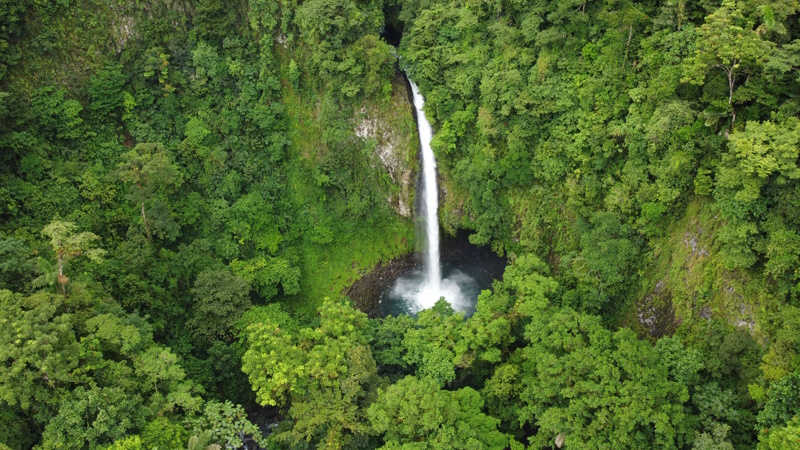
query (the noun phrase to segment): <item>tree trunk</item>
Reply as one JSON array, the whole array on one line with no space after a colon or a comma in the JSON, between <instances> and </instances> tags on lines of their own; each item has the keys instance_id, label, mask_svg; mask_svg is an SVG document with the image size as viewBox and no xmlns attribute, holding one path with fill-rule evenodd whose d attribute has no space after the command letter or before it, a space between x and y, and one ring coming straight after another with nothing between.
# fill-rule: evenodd
<instances>
[{"instance_id":1,"label":"tree trunk","mask_svg":"<svg viewBox=\"0 0 800 450\"><path fill-rule=\"evenodd\" d=\"M68 279L63 274L63 259L60 253L57 252L57 256L58 272L57 280L61 288L63 296L66 298L66 286Z\"/></svg>"},{"instance_id":2,"label":"tree trunk","mask_svg":"<svg viewBox=\"0 0 800 450\"><path fill-rule=\"evenodd\" d=\"M145 206L143 200L141 203L141 211L143 223L146 233L148 239L152 244L152 237L151 232L148 225L146 216L145 211Z\"/></svg>"},{"instance_id":3,"label":"tree trunk","mask_svg":"<svg viewBox=\"0 0 800 450\"><path fill-rule=\"evenodd\" d=\"M733 128L735 121L736 117L736 113L732 104L732 95L735 88L735 75L734 71L738 61L734 59L729 67L721 64L718 64L712 67L717 67L724 71L728 79L729 85L729 96L728 103L730 112L732 116L731 125L730 131L733 132Z\"/></svg>"},{"instance_id":4,"label":"tree trunk","mask_svg":"<svg viewBox=\"0 0 800 450\"><path fill-rule=\"evenodd\" d=\"M623 65L623 69L624 71L624 67L627 63L627 59L629 54L629 49L632 37L632 23L629 27L629 35L627 41L624 60Z\"/></svg>"},{"instance_id":5,"label":"tree trunk","mask_svg":"<svg viewBox=\"0 0 800 450\"><path fill-rule=\"evenodd\" d=\"M733 73L733 68L736 63L735 59L730 69L727 72L729 84L729 107L732 115L731 126L731 131L732 133L736 117L736 113L732 105L732 95L734 88L735 79Z\"/></svg>"}]
</instances>

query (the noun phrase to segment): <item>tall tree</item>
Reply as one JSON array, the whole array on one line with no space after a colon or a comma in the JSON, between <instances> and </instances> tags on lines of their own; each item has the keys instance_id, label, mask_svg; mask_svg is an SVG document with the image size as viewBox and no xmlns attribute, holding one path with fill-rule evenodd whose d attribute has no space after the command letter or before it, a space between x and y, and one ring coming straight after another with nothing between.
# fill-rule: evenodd
<instances>
[{"instance_id":1,"label":"tall tree","mask_svg":"<svg viewBox=\"0 0 800 450\"><path fill-rule=\"evenodd\" d=\"M250 326L248 330L249 347L243 357L243 371L248 374L258 402L263 405L284 405L291 400L289 416L294 423L292 429L279 435L275 438L293 446L311 442L327 448L341 448L349 442L363 441L369 438L370 430L365 421L364 412L369 394L377 388L377 368L367 343L368 321L365 314L354 309L348 304L326 298L320 310L320 324L316 329L305 328L296 333L290 333L280 325L280 317L273 315L264 317L261 322Z\"/></svg>"},{"instance_id":2,"label":"tall tree","mask_svg":"<svg viewBox=\"0 0 800 450\"><path fill-rule=\"evenodd\" d=\"M94 243L100 239L98 236L90 232L84 232L76 233L78 227L73 223L54 220L44 228L42 234L50 238L52 247L56 255L56 264L58 271L57 280L61 286L62 292L66 297L66 286L69 280L64 274L64 267L67 262L73 258L82 255L97 263L102 262L102 258L106 251L99 248L94 248Z\"/></svg>"},{"instance_id":3,"label":"tall tree","mask_svg":"<svg viewBox=\"0 0 800 450\"><path fill-rule=\"evenodd\" d=\"M686 444L688 430L683 404L690 399L686 385L671 378L668 368L648 342L639 340L631 330L623 329L613 333L603 328L598 317L581 314L569 309L561 309L548 318L543 314L526 327L526 337L531 344L519 350L520 369L516 380L506 378L506 382L520 384L518 418L521 424L528 423L539 430L530 440L535 447L545 447L561 441L569 448L675 448Z\"/></svg>"},{"instance_id":4,"label":"tall tree","mask_svg":"<svg viewBox=\"0 0 800 450\"><path fill-rule=\"evenodd\" d=\"M763 39L756 31L753 23L745 18L742 12L742 6L734 0L724 0L722 6L706 17L705 22L699 29L696 54L686 62L684 80L701 85L711 70L720 69L726 76L728 87L728 95L726 108L731 117L731 131L735 123L736 113L734 105L734 95L737 85L737 79L743 74L751 75L763 65L772 47L772 43Z\"/></svg>"},{"instance_id":5,"label":"tall tree","mask_svg":"<svg viewBox=\"0 0 800 450\"><path fill-rule=\"evenodd\" d=\"M509 438L497 430L498 420L486 415L481 411L483 401L477 391L468 387L455 391L441 390L436 381L430 378L424 379L408 376L384 390L380 390L377 400L369 407L368 416L373 429L382 435L385 443L384 449L408 448L433 449L497 449L506 448L509 444Z\"/></svg>"},{"instance_id":6,"label":"tall tree","mask_svg":"<svg viewBox=\"0 0 800 450\"><path fill-rule=\"evenodd\" d=\"M122 161L119 165L118 172L120 179L125 182L130 183L131 187L128 198L140 207L143 226L149 241L153 240L151 229L151 223L148 219L146 212L146 203L153 200L156 194L178 187L181 183L181 176L176 167L171 163L169 154L161 143L143 143L137 145L131 150L122 155Z\"/></svg>"},{"instance_id":7,"label":"tall tree","mask_svg":"<svg viewBox=\"0 0 800 450\"><path fill-rule=\"evenodd\" d=\"M200 273L196 279L192 293L195 301L193 307L194 315L189 324L195 336L210 342L217 339L230 340L233 336L232 331L233 326L251 305L249 296L250 286L248 282L235 275L227 268L209 269Z\"/></svg>"}]
</instances>

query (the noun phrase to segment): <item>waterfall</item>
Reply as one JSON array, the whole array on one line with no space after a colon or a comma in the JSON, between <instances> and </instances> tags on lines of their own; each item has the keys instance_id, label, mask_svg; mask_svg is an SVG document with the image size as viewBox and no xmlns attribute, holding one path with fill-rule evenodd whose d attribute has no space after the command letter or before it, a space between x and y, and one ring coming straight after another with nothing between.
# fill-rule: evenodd
<instances>
[{"instance_id":1,"label":"waterfall","mask_svg":"<svg viewBox=\"0 0 800 450\"><path fill-rule=\"evenodd\" d=\"M391 288L381 294L381 308L384 314L415 314L422 310L431 308L442 296L457 311L472 313L482 286L489 287L491 283L491 278L479 284L475 276L485 277L487 266L481 265L488 259L482 256L479 260L471 261L469 268L449 260L443 266L440 261L439 245L438 196L436 172L436 162L431 148L432 128L423 111L424 100L415 84L409 80L412 91L422 154L422 181L417 192L421 209L416 214L423 219L424 227L416 228L419 235L424 230L425 239L418 236L418 240L426 242L423 270L415 269L406 273L395 280ZM497 279L505 265L503 260Z\"/></svg>"},{"instance_id":2,"label":"waterfall","mask_svg":"<svg viewBox=\"0 0 800 450\"><path fill-rule=\"evenodd\" d=\"M431 148L432 128L423 111L424 99L415 83L409 80L412 89L414 104L417 114L417 121L421 147L423 179L422 184L422 210L425 227L427 245L424 262L427 279L422 289L422 295L417 300L420 307L425 308L432 307L441 295L441 270L439 256L438 190L436 176L436 164L433 152Z\"/></svg>"}]
</instances>

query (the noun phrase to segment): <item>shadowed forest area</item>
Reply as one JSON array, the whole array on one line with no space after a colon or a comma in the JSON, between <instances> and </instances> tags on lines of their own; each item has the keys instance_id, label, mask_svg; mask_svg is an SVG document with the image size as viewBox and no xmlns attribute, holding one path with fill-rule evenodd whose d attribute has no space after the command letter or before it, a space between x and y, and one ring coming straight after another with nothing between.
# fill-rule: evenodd
<instances>
[{"instance_id":1,"label":"shadowed forest area","mask_svg":"<svg viewBox=\"0 0 800 450\"><path fill-rule=\"evenodd\" d=\"M800 446L800 24L800 4L792 0L531 1L341 0L7 0L0 3L0 401L0 449L307 449L782 449ZM451 235L468 230L471 244L487 245L510 261L502 278L480 296L475 314L467 318L443 301L416 316L369 318L346 298L346 289L376 266L414 252L414 191L418 162L418 139L404 71L424 94L440 176L440 227Z\"/></svg>"}]
</instances>

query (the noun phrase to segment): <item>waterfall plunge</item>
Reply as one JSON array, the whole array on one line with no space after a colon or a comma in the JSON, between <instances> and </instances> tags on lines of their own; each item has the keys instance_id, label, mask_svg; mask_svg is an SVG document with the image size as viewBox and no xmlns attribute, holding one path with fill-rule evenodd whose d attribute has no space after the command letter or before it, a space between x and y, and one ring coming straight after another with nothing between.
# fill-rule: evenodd
<instances>
[{"instance_id":1,"label":"waterfall plunge","mask_svg":"<svg viewBox=\"0 0 800 450\"><path fill-rule=\"evenodd\" d=\"M422 156L422 169L423 173L422 190L423 216L426 234L426 240L425 267L427 278L421 290L418 302L423 309L433 306L440 296L441 274L439 255L438 193L436 174L436 161L431 147L432 133L432 127L426 118L423 110L424 104L424 99L415 84L409 80L412 89L414 104L417 114L417 120Z\"/></svg>"},{"instance_id":2,"label":"waterfall plunge","mask_svg":"<svg viewBox=\"0 0 800 450\"><path fill-rule=\"evenodd\" d=\"M412 90L422 153L422 165L423 179L421 186L422 209L421 213L424 223L426 246L423 271L414 270L397 279L394 284L382 297L390 303L403 305L400 309L402 313L413 314L423 309L431 308L443 296L455 310L467 312L473 310L480 288L475 278L454 267L445 266L444 277L440 262L439 247L438 192L436 180L436 163L431 147L432 129L423 112L424 100L415 84L409 80Z\"/></svg>"}]
</instances>

